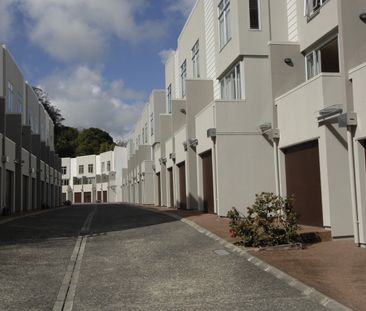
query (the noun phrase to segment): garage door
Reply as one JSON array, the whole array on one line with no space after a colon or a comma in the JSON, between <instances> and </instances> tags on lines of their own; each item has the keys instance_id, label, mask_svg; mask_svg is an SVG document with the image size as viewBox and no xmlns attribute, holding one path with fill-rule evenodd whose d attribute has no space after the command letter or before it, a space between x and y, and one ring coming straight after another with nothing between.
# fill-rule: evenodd
<instances>
[{"instance_id":1,"label":"garage door","mask_svg":"<svg viewBox=\"0 0 366 311\"><path fill-rule=\"evenodd\" d=\"M75 203L81 203L82 201L82 196L81 192L75 192L74 195L74 199Z\"/></svg>"},{"instance_id":2,"label":"garage door","mask_svg":"<svg viewBox=\"0 0 366 311\"><path fill-rule=\"evenodd\" d=\"M91 192L84 192L84 203L91 203Z\"/></svg>"},{"instance_id":3,"label":"garage door","mask_svg":"<svg viewBox=\"0 0 366 311\"><path fill-rule=\"evenodd\" d=\"M107 191L103 191L103 201L105 204L108 200L107 193Z\"/></svg>"},{"instance_id":4,"label":"garage door","mask_svg":"<svg viewBox=\"0 0 366 311\"><path fill-rule=\"evenodd\" d=\"M302 144L284 150L285 156L286 175L287 191L288 195L295 195L294 209L299 215L299 223L301 224L313 226L323 226L320 171L318 141L313 141L311 142Z\"/></svg>"},{"instance_id":5,"label":"garage door","mask_svg":"<svg viewBox=\"0 0 366 311\"><path fill-rule=\"evenodd\" d=\"M186 179L185 164L184 162L178 165L179 178L179 182L180 202L179 207L183 209L186 209Z\"/></svg>"},{"instance_id":6,"label":"garage door","mask_svg":"<svg viewBox=\"0 0 366 311\"><path fill-rule=\"evenodd\" d=\"M28 190L29 184L28 179L29 181L28 176L23 175L23 196L22 201L23 199L23 205L22 209L23 211L27 211L28 209L28 203L29 199L28 194L29 193Z\"/></svg>"},{"instance_id":7,"label":"garage door","mask_svg":"<svg viewBox=\"0 0 366 311\"><path fill-rule=\"evenodd\" d=\"M210 151L201 155L202 161L203 184L203 200L204 210L205 212L213 214L214 212L214 205L213 184L213 180L212 159L212 152Z\"/></svg>"},{"instance_id":8,"label":"garage door","mask_svg":"<svg viewBox=\"0 0 366 311\"><path fill-rule=\"evenodd\" d=\"M102 202L102 193L103 192L99 191L97 193L97 200L99 203Z\"/></svg>"}]
</instances>

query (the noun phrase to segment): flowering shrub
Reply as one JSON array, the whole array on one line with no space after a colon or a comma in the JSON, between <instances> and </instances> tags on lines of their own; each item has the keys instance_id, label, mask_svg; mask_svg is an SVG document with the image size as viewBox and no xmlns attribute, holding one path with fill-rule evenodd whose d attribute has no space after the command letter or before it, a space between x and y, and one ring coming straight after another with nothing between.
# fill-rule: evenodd
<instances>
[{"instance_id":1,"label":"flowering shrub","mask_svg":"<svg viewBox=\"0 0 366 311\"><path fill-rule=\"evenodd\" d=\"M230 220L230 235L233 237L239 237L244 246L260 247L261 246L272 246L296 242L298 238L297 231L297 216L293 209L293 197L284 198L271 193L261 193L260 195L256 195L256 199L253 205L247 208L247 215L241 215L234 206L228 213L227 216Z\"/></svg>"}]
</instances>

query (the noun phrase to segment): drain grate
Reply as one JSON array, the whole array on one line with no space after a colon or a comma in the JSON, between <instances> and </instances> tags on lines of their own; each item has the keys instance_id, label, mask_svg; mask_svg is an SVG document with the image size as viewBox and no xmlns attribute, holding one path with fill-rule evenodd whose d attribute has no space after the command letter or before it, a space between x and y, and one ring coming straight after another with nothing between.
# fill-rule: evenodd
<instances>
[{"instance_id":1,"label":"drain grate","mask_svg":"<svg viewBox=\"0 0 366 311\"><path fill-rule=\"evenodd\" d=\"M226 256L230 254L228 251L221 249L213 251L218 255L221 256Z\"/></svg>"}]
</instances>

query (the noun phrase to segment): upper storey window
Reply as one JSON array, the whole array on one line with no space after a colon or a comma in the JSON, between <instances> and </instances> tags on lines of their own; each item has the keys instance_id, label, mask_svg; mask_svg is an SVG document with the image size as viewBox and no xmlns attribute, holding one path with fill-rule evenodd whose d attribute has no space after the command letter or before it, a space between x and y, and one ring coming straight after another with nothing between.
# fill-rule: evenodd
<instances>
[{"instance_id":1,"label":"upper storey window","mask_svg":"<svg viewBox=\"0 0 366 311\"><path fill-rule=\"evenodd\" d=\"M220 44L220 49L222 49L227 43L230 39L231 38L230 19L231 14L230 13L230 1L228 0L222 0L219 5L218 7L219 11L219 24Z\"/></svg>"},{"instance_id":2,"label":"upper storey window","mask_svg":"<svg viewBox=\"0 0 366 311\"><path fill-rule=\"evenodd\" d=\"M249 0L249 11L250 29L257 30L261 29L260 28L259 5L259 0Z\"/></svg>"},{"instance_id":3,"label":"upper storey window","mask_svg":"<svg viewBox=\"0 0 366 311\"><path fill-rule=\"evenodd\" d=\"M319 9L329 0L304 0L304 14L309 18L310 18L317 13L318 13Z\"/></svg>"},{"instance_id":4,"label":"upper storey window","mask_svg":"<svg viewBox=\"0 0 366 311\"><path fill-rule=\"evenodd\" d=\"M227 100L237 100L242 98L241 72L240 67L240 63L237 63L224 78L222 78L220 82L221 86L221 98Z\"/></svg>"},{"instance_id":5,"label":"upper storey window","mask_svg":"<svg viewBox=\"0 0 366 311\"><path fill-rule=\"evenodd\" d=\"M79 174L84 174L84 166L83 165L79 165Z\"/></svg>"},{"instance_id":6,"label":"upper storey window","mask_svg":"<svg viewBox=\"0 0 366 311\"><path fill-rule=\"evenodd\" d=\"M334 38L321 46L319 48L315 49L306 55L306 78L310 79L322 72L334 73L339 72L339 61L338 42L338 38Z\"/></svg>"},{"instance_id":7,"label":"upper storey window","mask_svg":"<svg viewBox=\"0 0 366 311\"><path fill-rule=\"evenodd\" d=\"M186 91L186 85L187 71L186 60L182 63L181 68L181 92L182 98L185 97Z\"/></svg>"},{"instance_id":8,"label":"upper storey window","mask_svg":"<svg viewBox=\"0 0 366 311\"><path fill-rule=\"evenodd\" d=\"M110 172L111 170L111 162L109 161L107 161L107 172Z\"/></svg>"},{"instance_id":9,"label":"upper storey window","mask_svg":"<svg viewBox=\"0 0 366 311\"><path fill-rule=\"evenodd\" d=\"M15 97L13 84L10 82L8 82L8 112L13 112L14 98Z\"/></svg>"},{"instance_id":10,"label":"upper storey window","mask_svg":"<svg viewBox=\"0 0 366 311\"><path fill-rule=\"evenodd\" d=\"M193 47L192 50L192 55L193 73L193 78L200 78L200 74L199 57L199 40L197 40L197 41Z\"/></svg>"},{"instance_id":11,"label":"upper storey window","mask_svg":"<svg viewBox=\"0 0 366 311\"><path fill-rule=\"evenodd\" d=\"M62 168L62 175L66 175L67 173L67 168L68 167L64 166Z\"/></svg>"},{"instance_id":12,"label":"upper storey window","mask_svg":"<svg viewBox=\"0 0 366 311\"><path fill-rule=\"evenodd\" d=\"M150 131L152 137L154 134L154 115L155 114L151 113L150 118Z\"/></svg>"},{"instance_id":13,"label":"upper storey window","mask_svg":"<svg viewBox=\"0 0 366 311\"><path fill-rule=\"evenodd\" d=\"M168 113L171 113L172 111L172 85L170 84L167 89L167 99Z\"/></svg>"},{"instance_id":14,"label":"upper storey window","mask_svg":"<svg viewBox=\"0 0 366 311\"><path fill-rule=\"evenodd\" d=\"M88 164L88 173L93 173L94 169L93 164Z\"/></svg>"}]
</instances>

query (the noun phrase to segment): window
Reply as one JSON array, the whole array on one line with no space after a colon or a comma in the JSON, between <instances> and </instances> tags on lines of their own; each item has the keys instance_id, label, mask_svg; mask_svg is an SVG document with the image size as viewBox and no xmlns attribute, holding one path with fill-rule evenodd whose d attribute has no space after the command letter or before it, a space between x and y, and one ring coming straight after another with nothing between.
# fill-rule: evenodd
<instances>
[{"instance_id":1,"label":"window","mask_svg":"<svg viewBox=\"0 0 366 311\"><path fill-rule=\"evenodd\" d=\"M199 53L199 40L197 40L197 41L193 47L192 50L192 55L193 73L193 77L196 78L200 78Z\"/></svg>"},{"instance_id":2,"label":"window","mask_svg":"<svg viewBox=\"0 0 366 311\"><path fill-rule=\"evenodd\" d=\"M304 0L304 15L308 17L308 18L311 17L317 13L318 13L319 9L329 0Z\"/></svg>"},{"instance_id":3,"label":"window","mask_svg":"<svg viewBox=\"0 0 366 311\"><path fill-rule=\"evenodd\" d=\"M111 169L111 165L110 161L107 161L107 171L108 173Z\"/></svg>"},{"instance_id":4,"label":"window","mask_svg":"<svg viewBox=\"0 0 366 311\"><path fill-rule=\"evenodd\" d=\"M93 164L88 164L88 173L93 173Z\"/></svg>"},{"instance_id":5,"label":"window","mask_svg":"<svg viewBox=\"0 0 366 311\"><path fill-rule=\"evenodd\" d=\"M228 0L222 0L218 6L219 10L219 24L220 44L220 50L224 47L231 37L230 20L230 1Z\"/></svg>"},{"instance_id":6,"label":"window","mask_svg":"<svg viewBox=\"0 0 366 311\"><path fill-rule=\"evenodd\" d=\"M10 82L8 82L8 112L13 112L14 98L15 94L14 93L14 88L12 83Z\"/></svg>"},{"instance_id":7,"label":"window","mask_svg":"<svg viewBox=\"0 0 366 311\"><path fill-rule=\"evenodd\" d=\"M259 7L259 0L249 0L249 11L250 29L252 29L256 30L260 29Z\"/></svg>"},{"instance_id":8,"label":"window","mask_svg":"<svg viewBox=\"0 0 366 311\"><path fill-rule=\"evenodd\" d=\"M104 172L105 170L105 162L102 162L101 165L101 171Z\"/></svg>"},{"instance_id":9,"label":"window","mask_svg":"<svg viewBox=\"0 0 366 311\"><path fill-rule=\"evenodd\" d=\"M62 175L66 175L67 173L67 168L68 167L64 166L62 168Z\"/></svg>"},{"instance_id":10,"label":"window","mask_svg":"<svg viewBox=\"0 0 366 311\"><path fill-rule=\"evenodd\" d=\"M151 132L151 136L153 136L154 132L154 123L153 125L154 119L154 115L155 114L151 113L150 118L150 127L151 131L149 132Z\"/></svg>"},{"instance_id":11,"label":"window","mask_svg":"<svg viewBox=\"0 0 366 311\"><path fill-rule=\"evenodd\" d=\"M171 113L172 111L172 88L171 84L170 84L167 89L167 99L168 113Z\"/></svg>"},{"instance_id":12,"label":"window","mask_svg":"<svg viewBox=\"0 0 366 311\"><path fill-rule=\"evenodd\" d=\"M84 166L83 165L79 165L79 174L84 174Z\"/></svg>"},{"instance_id":13,"label":"window","mask_svg":"<svg viewBox=\"0 0 366 311\"><path fill-rule=\"evenodd\" d=\"M142 144L144 144L145 138L145 128L142 128Z\"/></svg>"},{"instance_id":14,"label":"window","mask_svg":"<svg viewBox=\"0 0 366 311\"><path fill-rule=\"evenodd\" d=\"M62 179L62 185L65 186L69 186L69 179Z\"/></svg>"},{"instance_id":15,"label":"window","mask_svg":"<svg viewBox=\"0 0 366 311\"><path fill-rule=\"evenodd\" d=\"M305 56L306 62L306 76L307 80L312 78L317 75L321 72L339 72L339 61L338 42L338 38L335 38L323 45L319 48L312 51Z\"/></svg>"},{"instance_id":16,"label":"window","mask_svg":"<svg viewBox=\"0 0 366 311\"><path fill-rule=\"evenodd\" d=\"M16 111L14 112L21 113L23 112L23 97L21 93L17 92L16 93L16 100L17 104Z\"/></svg>"},{"instance_id":17,"label":"window","mask_svg":"<svg viewBox=\"0 0 366 311\"><path fill-rule=\"evenodd\" d=\"M241 75L240 67L240 63L238 63L238 64L234 66L232 70L220 81L221 87L221 98L229 100L234 99L240 99L242 98Z\"/></svg>"},{"instance_id":18,"label":"window","mask_svg":"<svg viewBox=\"0 0 366 311\"><path fill-rule=\"evenodd\" d=\"M145 123L145 144L149 143L148 142L148 125L149 124Z\"/></svg>"},{"instance_id":19,"label":"window","mask_svg":"<svg viewBox=\"0 0 366 311\"><path fill-rule=\"evenodd\" d=\"M181 66L181 92L182 98L185 97L186 89L186 82L187 74L186 59Z\"/></svg>"}]
</instances>

